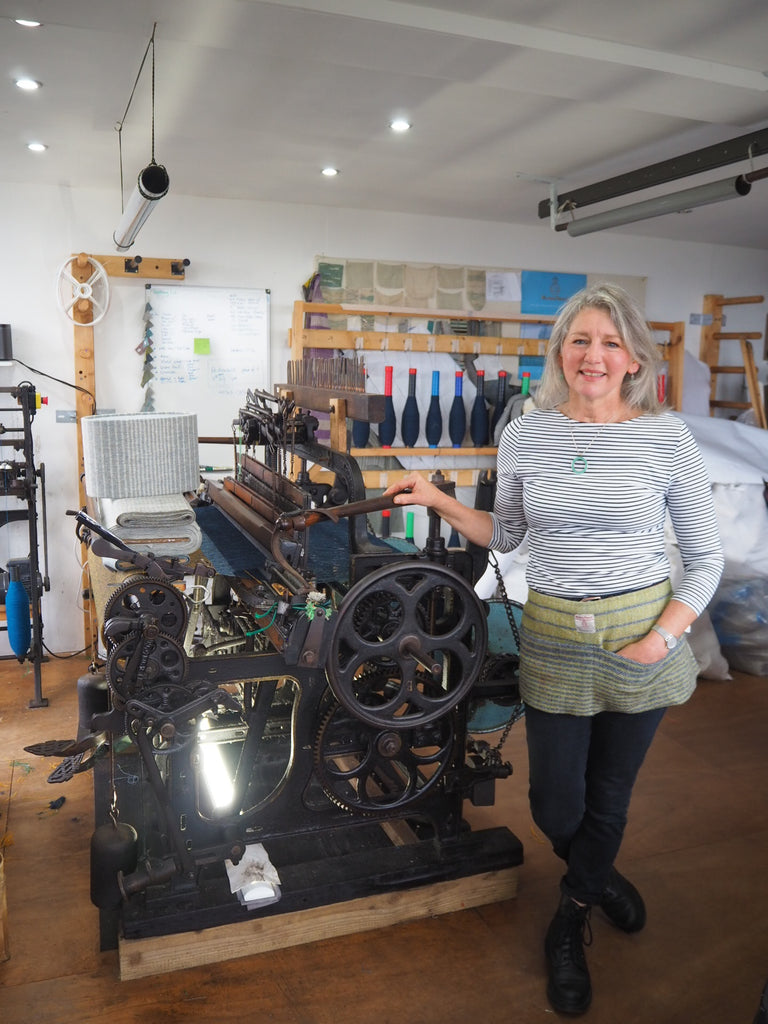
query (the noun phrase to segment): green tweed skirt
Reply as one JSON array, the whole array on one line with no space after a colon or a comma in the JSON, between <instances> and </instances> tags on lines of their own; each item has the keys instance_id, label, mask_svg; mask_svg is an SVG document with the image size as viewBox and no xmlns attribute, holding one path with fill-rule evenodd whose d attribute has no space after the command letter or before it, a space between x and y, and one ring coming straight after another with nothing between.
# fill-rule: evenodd
<instances>
[{"instance_id":1,"label":"green tweed skirt","mask_svg":"<svg viewBox=\"0 0 768 1024\"><path fill-rule=\"evenodd\" d=\"M603 711L634 713L682 703L688 700L695 688L698 669L695 659L685 638L659 662L651 665L638 664L616 653L625 646L645 636L660 616L672 595L669 580L648 588L602 599L576 601L547 596L530 589L522 616L519 679L523 701L545 712L590 716Z\"/></svg>"}]
</instances>

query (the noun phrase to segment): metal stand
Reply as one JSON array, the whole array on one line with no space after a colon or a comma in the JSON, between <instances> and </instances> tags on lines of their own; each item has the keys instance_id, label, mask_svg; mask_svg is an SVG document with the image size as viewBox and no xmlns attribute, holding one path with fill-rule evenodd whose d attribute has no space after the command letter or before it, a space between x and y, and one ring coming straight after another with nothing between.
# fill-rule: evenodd
<instances>
[{"instance_id":1,"label":"metal stand","mask_svg":"<svg viewBox=\"0 0 768 1024\"><path fill-rule=\"evenodd\" d=\"M0 468L3 495L16 498L26 503L26 510L5 510L0 524L27 519L29 531L29 578L24 580L30 601L31 643L26 657L34 666L34 696L28 706L32 708L48 707L48 700L42 696L41 669L43 650L41 603L42 592L49 591L45 486L45 468L42 463L39 468L35 467L32 431L32 422L38 407L39 397L33 385L24 383L13 387L0 387L0 393L9 394L17 401L19 407L1 408L1 413L22 411L23 425L19 427L0 426L0 446L10 447L24 456L19 460L4 459ZM40 490L43 532L44 574L40 573L37 499L38 485Z\"/></svg>"}]
</instances>

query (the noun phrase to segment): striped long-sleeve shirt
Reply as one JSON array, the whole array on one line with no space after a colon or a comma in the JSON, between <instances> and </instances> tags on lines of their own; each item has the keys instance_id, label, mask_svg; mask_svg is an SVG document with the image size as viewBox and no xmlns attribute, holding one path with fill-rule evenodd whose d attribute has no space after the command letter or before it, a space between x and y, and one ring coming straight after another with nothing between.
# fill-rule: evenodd
<instances>
[{"instance_id":1,"label":"striped long-sleeve shirt","mask_svg":"<svg viewBox=\"0 0 768 1024\"><path fill-rule=\"evenodd\" d=\"M724 563L709 479L700 452L686 424L673 414L643 415L630 420L604 425L573 421L557 411L535 410L508 423L499 441L494 526L490 547L501 552L514 549L528 531L530 552L527 574L528 586L542 593L565 598L595 597L650 586L671 575L665 540L666 517L669 512L685 571L672 596L700 614L714 595ZM581 455L586 462L586 472L574 472L574 457Z\"/></svg>"}]
</instances>

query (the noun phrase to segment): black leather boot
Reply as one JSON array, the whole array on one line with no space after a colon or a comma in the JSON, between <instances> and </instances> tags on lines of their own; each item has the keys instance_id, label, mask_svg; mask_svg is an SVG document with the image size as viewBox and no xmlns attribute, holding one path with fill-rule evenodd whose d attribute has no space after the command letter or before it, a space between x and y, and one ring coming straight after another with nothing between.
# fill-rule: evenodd
<instances>
[{"instance_id":1,"label":"black leather boot","mask_svg":"<svg viewBox=\"0 0 768 1024\"><path fill-rule=\"evenodd\" d=\"M646 911L643 899L636 888L613 867L607 884L601 895L600 907L614 925L624 931L630 933L639 931L644 927L646 920Z\"/></svg>"},{"instance_id":2,"label":"black leather boot","mask_svg":"<svg viewBox=\"0 0 768 1024\"><path fill-rule=\"evenodd\" d=\"M548 929L545 941L545 952L549 967L549 976L547 995L552 1006L557 1012L575 1015L584 1013L590 1007L592 995L591 983L583 946L591 944L592 938L589 916L591 907L578 905L568 895L563 895L557 912Z\"/></svg>"}]
</instances>

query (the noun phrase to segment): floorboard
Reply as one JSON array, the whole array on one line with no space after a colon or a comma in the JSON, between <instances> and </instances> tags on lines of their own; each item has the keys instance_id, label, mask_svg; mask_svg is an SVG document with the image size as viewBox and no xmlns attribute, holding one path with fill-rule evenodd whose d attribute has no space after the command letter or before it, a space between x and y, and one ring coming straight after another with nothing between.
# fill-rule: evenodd
<instances>
[{"instance_id":1,"label":"floorboard","mask_svg":"<svg viewBox=\"0 0 768 1024\"><path fill-rule=\"evenodd\" d=\"M10 960L0 964L0 1018L4 1024L134 1023L145 1020L207 1024L253 1021L287 1024L396 1024L410 1020L441 1024L481 1020L486 1024L533 1024L554 1019L544 994L543 935L555 906L561 867L531 823L527 805L524 722L515 726L503 752L516 766L512 778L498 785L496 806L472 809L468 816L476 827L509 826L526 847L517 898L444 915L142 979L119 981L118 951L100 952L98 914L89 899L89 845L93 824L90 773L58 786L45 781L56 762L26 754L25 745L77 735L77 679L86 669L85 659L50 660L43 667L43 691L49 707L28 709L34 680L16 661L0 661L0 835L11 841L5 848ZM735 674L729 682L702 681L690 703L667 714L638 780L620 865L644 892L650 917L645 931L630 937L613 929L597 911L593 916L594 942L588 954L595 995L587 1020L596 1024L751 1024L768 971L768 680Z\"/></svg>"}]
</instances>

